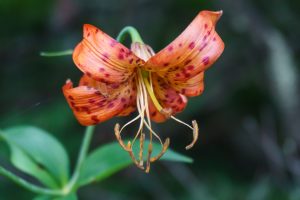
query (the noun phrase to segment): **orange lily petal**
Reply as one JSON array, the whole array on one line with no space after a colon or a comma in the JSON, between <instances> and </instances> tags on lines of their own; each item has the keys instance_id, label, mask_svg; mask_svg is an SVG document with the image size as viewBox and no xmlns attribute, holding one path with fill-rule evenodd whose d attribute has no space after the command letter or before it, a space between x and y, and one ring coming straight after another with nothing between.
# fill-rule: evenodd
<instances>
[{"instance_id":1,"label":"orange lily petal","mask_svg":"<svg viewBox=\"0 0 300 200\"><path fill-rule=\"evenodd\" d=\"M187 99L185 95L180 94L166 83L163 79L154 73L153 72L152 77L153 89L156 97L163 108L169 110L170 114L174 115L180 112L185 108L187 103ZM151 101L149 104L150 116L153 121L158 122L162 122L166 120L167 118L166 116L162 114L156 109Z\"/></svg>"},{"instance_id":2,"label":"orange lily petal","mask_svg":"<svg viewBox=\"0 0 300 200\"><path fill-rule=\"evenodd\" d=\"M173 71L179 72L179 70L186 67L187 68L193 64L194 68L191 73L196 74L208 68L220 56L223 51L224 47L224 43L223 42L215 30L216 23L221 16L223 11L216 12L206 11L201 11L187 28L170 44L148 60L145 65L144 68L151 71L158 71L163 77L167 74Z\"/></svg>"},{"instance_id":3,"label":"orange lily petal","mask_svg":"<svg viewBox=\"0 0 300 200\"><path fill-rule=\"evenodd\" d=\"M99 29L89 24L85 24L83 28L83 40L78 44L74 50L73 55L73 59L77 67L82 71L88 76L100 82L109 83L120 83L126 81L131 74L138 65L144 62L132 53L129 49L106 34Z\"/></svg>"},{"instance_id":4,"label":"orange lily petal","mask_svg":"<svg viewBox=\"0 0 300 200\"><path fill-rule=\"evenodd\" d=\"M122 84L122 87L112 88L115 86L108 85L106 86L110 92L108 96L100 85L100 88L95 81L85 76L81 80L79 86L74 88L72 83L69 79L63 87L63 91L64 95L67 100L77 119L81 124L86 126L96 124L104 121L109 119L122 113L134 104L136 100L136 92L135 85L132 79L128 82Z\"/></svg>"},{"instance_id":5,"label":"orange lily petal","mask_svg":"<svg viewBox=\"0 0 300 200\"><path fill-rule=\"evenodd\" d=\"M169 84L179 92L187 96L196 96L202 93L204 87L203 80L203 72L214 63L224 50L224 43L215 30L216 23L222 14L222 11L217 12L205 11L201 11L189 26L185 29L186 30L170 44L147 61L144 68L151 71L156 71L158 75L164 78L168 84Z\"/></svg>"}]
</instances>

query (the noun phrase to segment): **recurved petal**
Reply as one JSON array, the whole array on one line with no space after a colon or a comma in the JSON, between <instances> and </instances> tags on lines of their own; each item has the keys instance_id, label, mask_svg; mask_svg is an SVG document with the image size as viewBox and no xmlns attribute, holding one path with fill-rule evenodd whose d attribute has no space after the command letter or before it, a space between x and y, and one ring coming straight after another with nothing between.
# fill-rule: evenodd
<instances>
[{"instance_id":1,"label":"recurved petal","mask_svg":"<svg viewBox=\"0 0 300 200\"><path fill-rule=\"evenodd\" d=\"M186 106L187 102L187 98L184 95L177 92L171 87L160 77L154 73L152 75L152 81L154 93L157 99L161 105L167 113L163 114L158 111L154 106L151 100L150 104L149 102L149 107L151 118L154 121L158 122L162 122L166 120L167 118L166 114L169 115L174 115L182 111L183 111Z\"/></svg>"},{"instance_id":2,"label":"recurved petal","mask_svg":"<svg viewBox=\"0 0 300 200\"><path fill-rule=\"evenodd\" d=\"M191 97L201 95L204 90L204 72L202 72L198 74L191 78L186 81L176 81L172 82L171 87L175 89L178 92L188 97Z\"/></svg>"},{"instance_id":3,"label":"recurved petal","mask_svg":"<svg viewBox=\"0 0 300 200\"><path fill-rule=\"evenodd\" d=\"M120 83L126 81L131 74L138 65L143 63L143 61L133 54L130 50L120 43L115 40L99 29L89 24L85 24L83 28L83 40L78 44L74 50L73 55L73 59L77 67L82 71L88 76L98 81L106 83Z\"/></svg>"},{"instance_id":4,"label":"recurved petal","mask_svg":"<svg viewBox=\"0 0 300 200\"><path fill-rule=\"evenodd\" d=\"M224 43L215 30L216 23L222 14L222 11L215 12L207 11L201 11L188 27L171 43L147 61L144 68L151 71L155 71L162 77L167 78L170 82L174 79L184 81L205 70L214 63L224 50Z\"/></svg>"},{"instance_id":5,"label":"recurved petal","mask_svg":"<svg viewBox=\"0 0 300 200\"><path fill-rule=\"evenodd\" d=\"M68 103L73 111L76 118L81 124L86 126L96 124L102 122L120 114L127 110L130 106L131 108L135 102L136 94L135 85L133 84L133 80L131 80L120 87L115 89L109 88L114 91L110 93L105 93L95 85L93 84L92 80L88 79L87 77L83 77L79 86L74 88L72 83L69 79L63 87L63 92L66 99ZM122 114L123 117L126 114Z\"/></svg>"}]
</instances>

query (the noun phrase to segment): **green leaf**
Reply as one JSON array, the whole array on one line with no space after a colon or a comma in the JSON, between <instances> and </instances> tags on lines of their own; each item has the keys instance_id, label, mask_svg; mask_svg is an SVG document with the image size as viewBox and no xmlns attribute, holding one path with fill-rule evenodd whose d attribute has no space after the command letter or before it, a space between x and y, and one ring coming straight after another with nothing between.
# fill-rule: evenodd
<instances>
[{"instance_id":1,"label":"green leaf","mask_svg":"<svg viewBox=\"0 0 300 200\"><path fill-rule=\"evenodd\" d=\"M13 145L9 144L11 151L11 161L15 167L26 173L30 174L40 181L45 185L51 188L55 188L59 186L57 184L55 181L48 172L35 163L34 160L19 148Z\"/></svg>"},{"instance_id":2,"label":"green leaf","mask_svg":"<svg viewBox=\"0 0 300 200\"><path fill-rule=\"evenodd\" d=\"M69 176L69 159L67 154L64 148L57 140L44 130L35 127L29 126L19 126L17 127L9 128L0 133L0 137L2 137L8 144L10 148L11 152L11 160L14 166L20 170L35 177L44 184L49 187L54 188L61 187L67 183Z\"/></svg>"},{"instance_id":3,"label":"green leaf","mask_svg":"<svg viewBox=\"0 0 300 200\"><path fill-rule=\"evenodd\" d=\"M132 161L127 152L125 152L120 146L117 142L102 146L93 151L87 158L83 164L81 171L79 180L77 185L80 186L88 184L95 181L99 181L132 164ZM168 149L167 151L161 159L163 160L192 163L192 159ZM160 144L153 143L153 155L157 155L160 152L161 148ZM135 145L136 148L133 149L136 156L138 151L138 145ZM149 142L145 142L145 153Z\"/></svg>"},{"instance_id":4,"label":"green leaf","mask_svg":"<svg viewBox=\"0 0 300 200\"><path fill-rule=\"evenodd\" d=\"M73 194L70 194L66 196L60 197L46 196L44 195L35 197L33 200L76 200L78 199L76 194L72 193Z\"/></svg>"}]
</instances>

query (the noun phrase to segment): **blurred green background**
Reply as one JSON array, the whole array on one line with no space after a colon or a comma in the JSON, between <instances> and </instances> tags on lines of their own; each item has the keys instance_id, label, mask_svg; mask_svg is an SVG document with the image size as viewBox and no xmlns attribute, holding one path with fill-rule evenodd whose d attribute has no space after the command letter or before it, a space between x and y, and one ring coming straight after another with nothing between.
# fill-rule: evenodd
<instances>
[{"instance_id":1,"label":"blurred green background","mask_svg":"<svg viewBox=\"0 0 300 200\"><path fill-rule=\"evenodd\" d=\"M82 24L87 23L96 25L114 38L125 25L133 25L139 30L145 42L158 51L174 39L192 20L200 10L223 10L224 14L216 27L225 43L225 51L215 65L206 72L206 89L202 96L191 99L185 111L177 116L185 121L198 120L200 127L200 138L198 143L190 152L183 149L192 139L189 130L170 121L155 127L162 137L171 137L171 148L194 158L194 164L190 165L166 162L155 163L150 174L145 174L133 166L101 182L82 188L79 192L79 199L87 200L106 199L156 199L239 200L300 200L300 98L299 94L300 23L300 2L296 0L285 1L281 0L163 0L58 0L54 1L46 0L0 0L0 58L1 62L0 73L0 128L6 128L14 125L25 124L35 125L51 132L65 145L74 164L83 134L84 128L78 124L63 97L61 88L67 78L77 81L82 74L73 64L71 56L51 58L39 57L39 51L54 51L72 48L82 39ZM33 195L0 176L0 200L23 200L32 199ZM113 125L117 122L123 123L129 119L117 118L99 125L92 144L93 148L114 140ZM7 147L1 142L0 164L9 168Z\"/></svg>"}]
</instances>

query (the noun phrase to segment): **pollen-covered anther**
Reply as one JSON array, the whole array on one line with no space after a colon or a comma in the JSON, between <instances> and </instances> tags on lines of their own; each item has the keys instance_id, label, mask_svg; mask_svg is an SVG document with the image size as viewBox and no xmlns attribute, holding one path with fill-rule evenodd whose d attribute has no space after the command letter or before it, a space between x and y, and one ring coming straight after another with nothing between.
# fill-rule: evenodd
<instances>
[{"instance_id":1,"label":"pollen-covered anther","mask_svg":"<svg viewBox=\"0 0 300 200\"><path fill-rule=\"evenodd\" d=\"M193 120L192 122L193 130L193 141L190 143L192 144L190 144L185 147L187 151L188 150L191 149L194 145L198 139L198 134L199 136L198 131L199 133L198 125L196 121L197 120Z\"/></svg>"},{"instance_id":2,"label":"pollen-covered anther","mask_svg":"<svg viewBox=\"0 0 300 200\"><path fill-rule=\"evenodd\" d=\"M148 147L148 152L147 159L146 168L145 172L148 173L149 173L150 169L151 155L152 155L153 147L151 142Z\"/></svg>"},{"instance_id":3,"label":"pollen-covered anther","mask_svg":"<svg viewBox=\"0 0 300 200\"><path fill-rule=\"evenodd\" d=\"M142 166L143 166L143 151L145 138L145 134L143 132L140 136L140 144L139 159L139 165Z\"/></svg>"},{"instance_id":4,"label":"pollen-covered anther","mask_svg":"<svg viewBox=\"0 0 300 200\"><path fill-rule=\"evenodd\" d=\"M117 123L114 128L115 135L118 141L122 148L126 151L130 151L130 149L129 149L127 145L126 147L121 137L120 132L120 125Z\"/></svg>"},{"instance_id":5,"label":"pollen-covered anther","mask_svg":"<svg viewBox=\"0 0 300 200\"><path fill-rule=\"evenodd\" d=\"M120 126L117 122L114 129L116 137L120 145L124 150L128 152L132 160L137 167L143 170L144 170L143 163L141 166L141 162L139 162L135 157L132 149L132 145L130 141L128 141L127 145L125 145L121 137L120 130Z\"/></svg>"},{"instance_id":6,"label":"pollen-covered anther","mask_svg":"<svg viewBox=\"0 0 300 200\"><path fill-rule=\"evenodd\" d=\"M160 153L156 156L151 158L150 161L153 162L154 162L160 159L164 154L167 150L169 146L170 142L170 140L171 139L167 138L164 143L163 146L163 147Z\"/></svg>"},{"instance_id":7,"label":"pollen-covered anther","mask_svg":"<svg viewBox=\"0 0 300 200\"><path fill-rule=\"evenodd\" d=\"M162 108L160 112L162 114L168 119L169 118L172 116L172 108Z\"/></svg>"}]
</instances>

